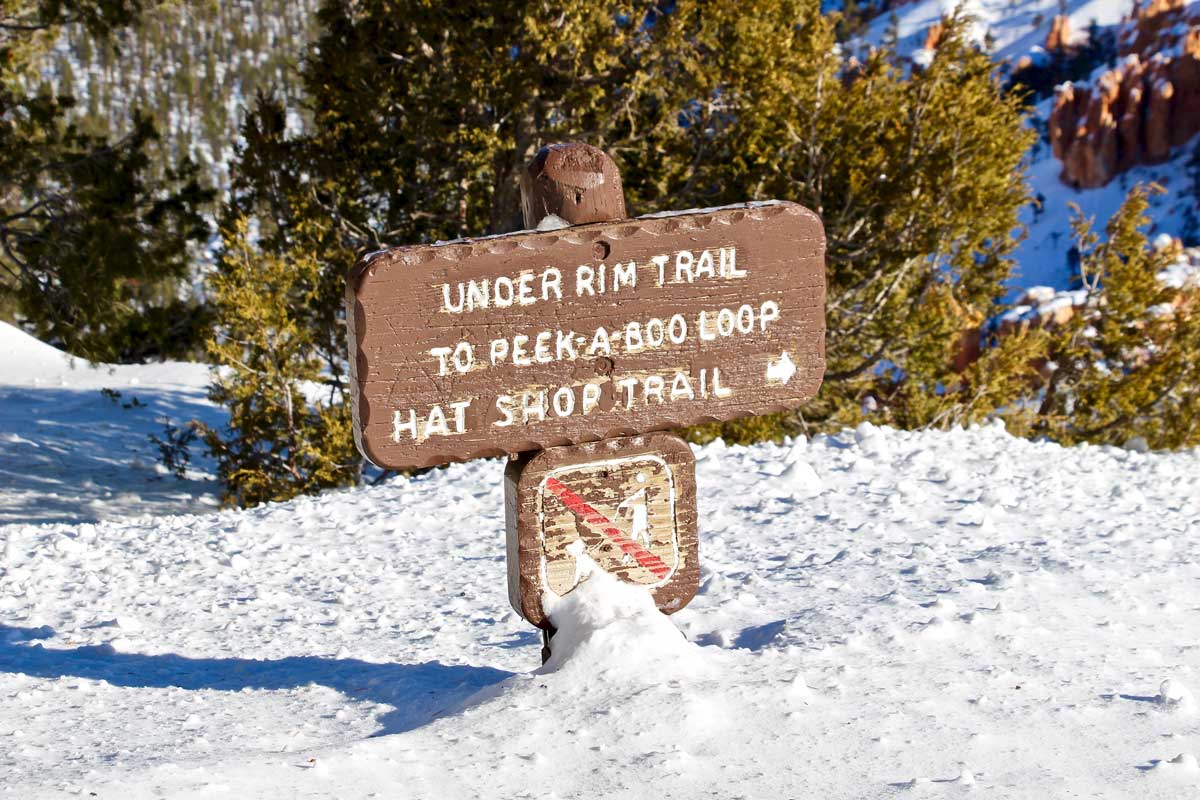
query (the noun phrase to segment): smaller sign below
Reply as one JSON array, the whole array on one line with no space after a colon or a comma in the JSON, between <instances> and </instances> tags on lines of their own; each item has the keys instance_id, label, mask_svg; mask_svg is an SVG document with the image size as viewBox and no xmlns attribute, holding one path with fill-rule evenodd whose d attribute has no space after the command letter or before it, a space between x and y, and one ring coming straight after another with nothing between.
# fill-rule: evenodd
<instances>
[{"instance_id":1,"label":"smaller sign below","mask_svg":"<svg viewBox=\"0 0 1200 800\"><path fill-rule=\"evenodd\" d=\"M545 596L563 596L576 588L592 569L601 569L623 582L643 586L652 593L660 610L670 614L684 607L696 593L699 575L696 524L695 461L689 445L673 434L658 433L573 446L551 448L510 463L505 474L510 602L516 610L530 623L546 629L552 627L543 606Z\"/></svg>"}]
</instances>

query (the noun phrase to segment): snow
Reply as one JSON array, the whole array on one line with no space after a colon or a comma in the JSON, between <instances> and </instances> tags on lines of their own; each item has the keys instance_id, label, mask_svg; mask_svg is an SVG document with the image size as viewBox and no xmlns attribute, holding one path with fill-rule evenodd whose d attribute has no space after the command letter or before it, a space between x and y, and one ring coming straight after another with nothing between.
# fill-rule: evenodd
<instances>
[{"instance_id":1,"label":"snow","mask_svg":"<svg viewBox=\"0 0 1200 800\"><path fill-rule=\"evenodd\" d=\"M1185 175L1185 166L1196 140L1173 151L1172 157L1163 164L1138 166L1116 177L1107 186L1080 191L1059 181L1062 164L1052 156L1048 143L1039 141L1029 154L1028 178L1033 196L1041 198L1041 207L1025 206L1019 219L1029 232L1013 254L1018 268L1010 281L1009 301L1015 300L1027 286L1045 285L1061 290L1071 288L1073 276L1067 255L1075 243L1070 226L1074 203L1086 217L1092 217L1098 233L1136 184L1158 183L1166 193L1150 197L1151 235L1179 236L1183 231L1185 208L1195 202ZM1014 63L1023 56L1045 59L1043 44L1057 14L1066 13L1076 37L1084 36L1093 20L1101 27L1116 26L1133 10L1132 0L973 0L960 4L976 21L973 38L986 43L994 60ZM957 5L953 0L918 0L898 6L872 21L861 42L878 46L895 15L898 21L898 52L920 66L929 64L934 54L923 47L927 30ZM1033 116L1044 124L1052 109L1053 98L1038 103ZM1109 67L1102 63L1084 83L1093 85Z\"/></svg>"},{"instance_id":2,"label":"snow","mask_svg":"<svg viewBox=\"0 0 1200 800\"><path fill-rule=\"evenodd\" d=\"M1042 208L1036 212L1031 205L1022 211L1021 222L1028 226L1028 236L1018 247L1014 255L1018 265L1018 273L1013 281L1014 287L1042 284L1059 289L1069 288L1073 276L1069 266L1068 253L1075 244L1070 225L1074 214L1071 204L1075 204L1084 217L1092 219L1094 230L1103 235L1106 223L1122 204L1128 191L1138 184L1157 183L1165 192L1149 196L1151 225L1148 229L1151 238L1179 236L1183 229L1185 204L1195 201L1187 195L1190 189L1184 177L1185 164L1192 150L1186 145L1176 150L1171 160L1157 165L1135 167L1117 177L1107 185L1096 189L1078 190L1063 184L1058 178L1063 165L1051 155L1047 146L1041 144L1035 151L1028 176L1034 193L1042 195ZM1049 113L1048 103L1038 106L1043 117Z\"/></svg>"},{"instance_id":3,"label":"snow","mask_svg":"<svg viewBox=\"0 0 1200 800\"><path fill-rule=\"evenodd\" d=\"M167 419L177 426L195 417L217 425L225 416L206 399L208 368L201 364L177 363L142 365L90 365L37 340L0 321L0 522L91 521L130 514L211 509L214 505L215 477L201 446L194 447L193 465L181 481L157 465L158 449L147 437L162 434ZM120 394L105 396L103 388Z\"/></svg>"},{"instance_id":4,"label":"snow","mask_svg":"<svg viewBox=\"0 0 1200 800\"><path fill-rule=\"evenodd\" d=\"M0 796L245 797L748 797L1043 797L1182 798L1200 788L1200 720L1194 697L1200 682L1200 452L1157 454L1109 448L1067 448L1010 437L999 425L947 432L902 432L866 424L851 432L781 445L697 447L702 570L700 591L689 608L665 618L637 591L595 575L549 610L559 629L550 663L539 666L540 637L507 606L501 461L477 461L381 484L237 512L139 516L90 522L0 525ZM138 388L170 384L140 366Z\"/></svg>"},{"instance_id":5,"label":"snow","mask_svg":"<svg viewBox=\"0 0 1200 800\"><path fill-rule=\"evenodd\" d=\"M1015 60L1043 45L1056 15L1065 11L1074 32L1085 32L1093 20L1101 26L1115 25L1131 11L1132 0L985 0L968 0L962 3L951 0L918 0L895 7L872 22L864 39L877 44L889 26L892 12L898 20L898 50L903 55L910 56L923 46L927 29L958 7L977 21L972 33L978 42L990 36L991 52L998 58Z\"/></svg>"}]
</instances>

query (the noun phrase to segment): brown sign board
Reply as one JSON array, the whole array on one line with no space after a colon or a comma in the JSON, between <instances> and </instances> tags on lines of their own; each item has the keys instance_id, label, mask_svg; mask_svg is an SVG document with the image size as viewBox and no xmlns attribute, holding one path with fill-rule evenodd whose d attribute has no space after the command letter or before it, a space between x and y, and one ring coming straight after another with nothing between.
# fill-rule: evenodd
<instances>
[{"instance_id":1,"label":"brown sign board","mask_svg":"<svg viewBox=\"0 0 1200 800\"><path fill-rule=\"evenodd\" d=\"M505 478L510 603L528 622L546 629L552 627L543 603L549 598L565 596L596 569L649 591L660 609L668 614L683 608L697 592L699 575L697 543L695 461L689 445L674 434L658 433L546 450L508 463Z\"/></svg>"},{"instance_id":2,"label":"brown sign board","mask_svg":"<svg viewBox=\"0 0 1200 800\"><path fill-rule=\"evenodd\" d=\"M389 468L416 467L599 440L796 408L816 393L824 372L824 233L818 216L795 203L774 201L434 244L393 248L363 257L350 274L347 295L355 436L361 452L376 465Z\"/></svg>"}]
</instances>

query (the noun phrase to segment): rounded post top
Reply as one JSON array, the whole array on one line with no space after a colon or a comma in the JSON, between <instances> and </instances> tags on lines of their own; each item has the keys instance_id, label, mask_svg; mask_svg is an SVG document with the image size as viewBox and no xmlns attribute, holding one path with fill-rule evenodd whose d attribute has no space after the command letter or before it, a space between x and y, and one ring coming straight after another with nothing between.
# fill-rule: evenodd
<instances>
[{"instance_id":1,"label":"rounded post top","mask_svg":"<svg viewBox=\"0 0 1200 800\"><path fill-rule=\"evenodd\" d=\"M530 229L537 228L542 221L552 215L571 225L624 219L626 215L621 178L616 164L603 150L584 143L573 142L545 146L540 149L521 174L522 208L525 226Z\"/></svg>"}]
</instances>

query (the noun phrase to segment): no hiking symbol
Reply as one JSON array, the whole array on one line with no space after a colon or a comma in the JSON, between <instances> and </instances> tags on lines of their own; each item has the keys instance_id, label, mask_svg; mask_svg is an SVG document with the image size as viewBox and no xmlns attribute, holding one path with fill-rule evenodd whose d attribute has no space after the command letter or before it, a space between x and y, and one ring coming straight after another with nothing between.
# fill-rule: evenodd
<instances>
[{"instance_id":1,"label":"no hiking symbol","mask_svg":"<svg viewBox=\"0 0 1200 800\"><path fill-rule=\"evenodd\" d=\"M625 582L650 587L663 585L670 580L680 562L679 541L675 521L674 475L665 460L654 453L562 467L553 471L542 481L538 499L541 537L543 586L559 597L572 590L593 565Z\"/></svg>"},{"instance_id":2,"label":"no hiking symbol","mask_svg":"<svg viewBox=\"0 0 1200 800\"><path fill-rule=\"evenodd\" d=\"M643 587L653 595L660 610L670 613L687 605L698 587L695 462L690 445L671 433L614 438L572 447L549 448L511 461L506 470L510 601L529 622L548 629L551 624L544 609L547 596L565 596L597 568L626 583Z\"/></svg>"},{"instance_id":3,"label":"no hiking symbol","mask_svg":"<svg viewBox=\"0 0 1200 800\"><path fill-rule=\"evenodd\" d=\"M684 608L698 589L695 461L690 445L668 430L796 409L816 394L824 375L825 236L817 215L788 201L755 201L716 208L626 217L620 174L612 159L593 146L568 144L541 148L521 176L521 201L527 231L396 248L367 255L350 272L346 294L355 440L365 457L384 468L419 468L482 457L506 456L505 495L510 602L527 621L553 634L543 600L568 594L596 568L649 592L664 614Z\"/></svg>"}]
</instances>

